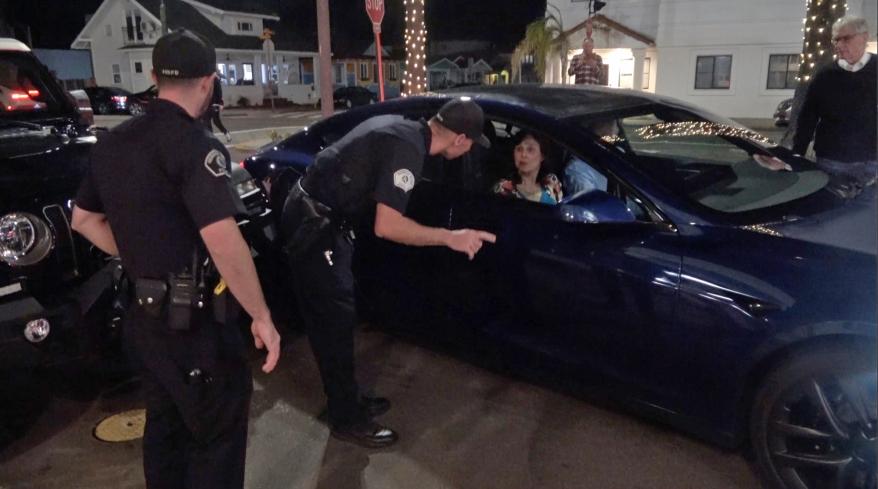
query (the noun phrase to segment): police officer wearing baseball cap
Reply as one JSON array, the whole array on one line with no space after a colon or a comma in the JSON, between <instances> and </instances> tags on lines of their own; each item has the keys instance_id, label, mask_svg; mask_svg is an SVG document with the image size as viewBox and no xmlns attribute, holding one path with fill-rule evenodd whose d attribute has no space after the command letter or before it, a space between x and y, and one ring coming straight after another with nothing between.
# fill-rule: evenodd
<instances>
[{"instance_id":1,"label":"police officer wearing baseball cap","mask_svg":"<svg viewBox=\"0 0 878 489\"><path fill-rule=\"evenodd\" d=\"M468 229L452 230L422 225L404 216L411 192L421 176L425 158L437 155L454 160L469 151L473 144L490 145L482 132L484 120L481 108L470 99L455 98L445 104L429 122L407 120L399 116L378 116L361 123L338 141L319 153L303 178L294 187L282 211L282 231L295 283L299 308L321 375L328 402L328 420L333 437L368 447L385 447L397 441L396 432L372 420L390 408L390 402L384 398L362 396L354 374L353 329L357 322L351 262L355 237L351 230L359 224L371 225L378 237L410 246L445 246L473 258L485 242L494 242L497 238L489 232Z\"/></svg>"},{"instance_id":2,"label":"police officer wearing baseball cap","mask_svg":"<svg viewBox=\"0 0 878 489\"><path fill-rule=\"evenodd\" d=\"M141 370L146 409L146 426L143 440L144 468L147 488L242 488L243 484L248 415L252 383L243 341L236 326L215 321L209 302L223 296L227 287L252 319L251 329L256 346L269 352L262 369L269 373L278 361L280 340L265 302L249 250L234 219L241 205L229 182L229 154L198 120L211 100L216 57L213 46L192 32L178 31L159 38L153 51L153 74L160 93L142 116L134 117L100 137L93 149L90 169L79 190L73 214L73 227L106 253L121 256L122 265L134 284L133 298L125 319L125 347ZM223 280L212 282L210 270L218 271Z\"/></svg>"}]
</instances>

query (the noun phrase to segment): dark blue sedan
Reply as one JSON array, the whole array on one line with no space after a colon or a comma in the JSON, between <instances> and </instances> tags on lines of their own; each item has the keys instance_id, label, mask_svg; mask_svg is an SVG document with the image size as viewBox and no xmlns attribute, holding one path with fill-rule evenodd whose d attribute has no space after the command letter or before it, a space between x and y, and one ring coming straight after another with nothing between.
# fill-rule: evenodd
<instances>
[{"instance_id":1,"label":"dark blue sedan","mask_svg":"<svg viewBox=\"0 0 878 489\"><path fill-rule=\"evenodd\" d=\"M488 358L531 378L551 378L566 388L616 400L623 405L723 445L737 446L748 440L770 486L785 488L876 488L876 188L829 177L808 161L734 123L670 99L642 93L579 87L508 86L473 88L432 96L402 99L347 112L327 119L244 161L247 170L271 186L271 199L278 212L290 183L312 162L315 154L369 116L388 113L427 119L451 96L470 96L484 108L491 150L475 150L455 162L430 161L423 181L414 189L406 215L427 225L495 231L498 243L485 246L473 261L444 248L412 248L377 239L365 228L358 234L358 282L363 316L392 330L450 345L477 358ZM535 131L550 141L545 163L561 179L566 196L557 206L501 197L491 192L494 182L513 173L512 137L521 130Z\"/></svg>"}]
</instances>

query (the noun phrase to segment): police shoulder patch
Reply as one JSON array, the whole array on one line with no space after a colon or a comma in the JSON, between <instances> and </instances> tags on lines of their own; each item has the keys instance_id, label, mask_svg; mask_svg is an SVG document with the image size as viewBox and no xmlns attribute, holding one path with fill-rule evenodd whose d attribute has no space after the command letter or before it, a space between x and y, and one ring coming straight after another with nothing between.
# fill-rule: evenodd
<instances>
[{"instance_id":1,"label":"police shoulder patch","mask_svg":"<svg viewBox=\"0 0 878 489\"><path fill-rule=\"evenodd\" d=\"M401 169L396 171L393 175L394 181L394 185L399 188L406 192L410 191L414 187L415 181L414 175L410 170L406 169Z\"/></svg>"},{"instance_id":2,"label":"police shoulder patch","mask_svg":"<svg viewBox=\"0 0 878 489\"><path fill-rule=\"evenodd\" d=\"M206 156L204 162L205 168L215 177L229 176L227 169L227 164L225 156L218 149L212 149Z\"/></svg>"}]
</instances>

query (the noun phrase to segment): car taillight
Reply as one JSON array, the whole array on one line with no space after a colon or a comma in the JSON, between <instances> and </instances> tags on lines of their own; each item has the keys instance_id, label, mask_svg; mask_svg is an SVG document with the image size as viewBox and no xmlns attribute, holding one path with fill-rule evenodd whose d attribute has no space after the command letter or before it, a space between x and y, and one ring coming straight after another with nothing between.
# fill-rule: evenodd
<instances>
[{"instance_id":1,"label":"car taillight","mask_svg":"<svg viewBox=\"0 0 878 489\"><path fill-rule=\"evenodd\" d=\"M246 169L246 164L245 166L246 160L241 160L239 164L239 165L242 169Z\"/></svg>"},{"instance_id":2,"label":"car taillight","mask_svg":"<svg viewBox=\"0 0 878 489\"><path fill-rule=\"evenodd\" d=\"M118 103L122 103L126 102L127 98L127 96L112 96L112 100Z\"/></svg>"},{"instance_id":3,"label":"car taillight","mask_svg":"<svg viewBox=\"0 0 878 489\"><path fill-rule=\"evenodd\" d=\"M40 96L40 94L39 90L33 89L31 89L27 91L28 96L32 98L35 98Z\"/></svg>"},{"instance_id":4,"label":"car taillight","mask_svg":"<svg viewBox=\"0 0 878 489\"><path fill-rule=\"evenodd\" d=\"M14 100L22 100L29 99L30 97L27 93L17 92L12 92L11 95L11 99Z\"/></svg>"}]
</instances>

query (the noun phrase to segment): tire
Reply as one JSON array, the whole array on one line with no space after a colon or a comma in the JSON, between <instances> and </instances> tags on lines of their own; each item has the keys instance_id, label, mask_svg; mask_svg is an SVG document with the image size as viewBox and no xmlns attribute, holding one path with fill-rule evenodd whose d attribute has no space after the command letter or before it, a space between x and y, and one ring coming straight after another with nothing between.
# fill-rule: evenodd
<instances>
[{"instance_id":1,"label":"tire","mask_svg":"<svg viewBox=\"0 0 878 489\"><path fill-rule=\"evenodd\" d=\"M760 471L768 487L788 489L876 489L876 428L878 424L876 404L876 390L878 382L874 344L863 347L824 345L799 352L770 372L761 384L755 396L750 419L751 440Z\"/></svg>"},{"instance_id":2,"label":"tire","mask_svg":"<svg viewBox=\"0 0 878 489\"><path fill-rule=\"evenodd\" d=\"M103 115L103 114L107 114L110 113L110 108L108 104L104 102L100 102L95 108L95 113Z\"/></svg>"},{"instance_id":3,"label":"tire","mask_svg":"<svg viewBox=\"0 0 878 489\"><path fill-rule=\"evenodd\" d=\"M129 106L129 111L130 115L135 116L141 115L144 111L143 107L140 103L134 102L136 103L131 103Z\"/></svg>"}]
</instances>

